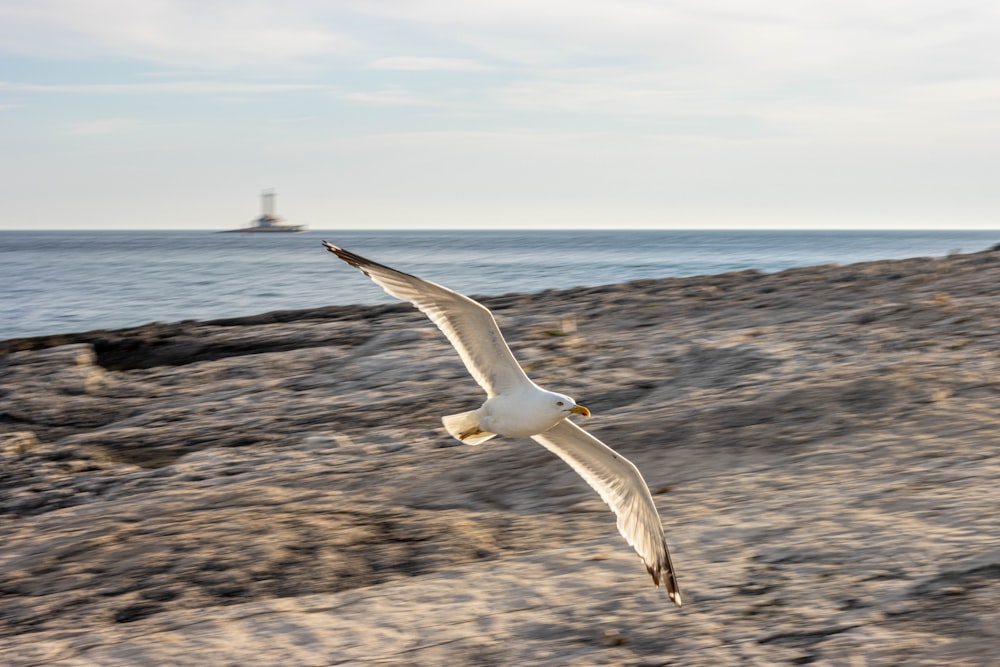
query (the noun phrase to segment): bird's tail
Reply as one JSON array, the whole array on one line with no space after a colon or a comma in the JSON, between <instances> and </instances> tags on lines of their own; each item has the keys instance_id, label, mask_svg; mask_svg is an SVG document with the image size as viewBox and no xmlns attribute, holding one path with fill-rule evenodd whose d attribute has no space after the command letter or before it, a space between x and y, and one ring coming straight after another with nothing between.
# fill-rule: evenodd
<instances>
[{"instance_id":1,"label":"bird's tail","mask_svg":"<svg viewBox=\"0 0 1000 667\"><path fill-rule=\"evenodd\" d=\"M478 416L475 410L442 417L442 422L449 433L454 437L464 443L471 445L478 445L496 436L495 433L480 430Z\"/></svg>"}]
</instances>

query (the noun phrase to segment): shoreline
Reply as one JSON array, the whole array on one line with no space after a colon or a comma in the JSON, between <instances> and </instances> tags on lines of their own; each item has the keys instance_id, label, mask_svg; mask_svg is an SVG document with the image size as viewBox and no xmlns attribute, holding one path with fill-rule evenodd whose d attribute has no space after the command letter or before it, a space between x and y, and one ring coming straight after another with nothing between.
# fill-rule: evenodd
<instances>
[{"instance_id":1,"label":"shoreline","mask_svg":"<svg viewBox=\"0 0 1000 667\"><path fill-rule=\"evenodd\" d=\"M104 328L11 338L0 340L0 358L14 352L38 350L69 344L93 344L99 357L108 359L109 368L147 368L156 364L135 365L139 360L118 361L127 356L125 349L131 347L133 352L152 350L155 345L150 342L172 336L182 336L201 327L224 328L290 323L312 320L364 320L413 310L411 305L399 302L381 304L349 304L300 309L282 309L247 315L207 319L188 319L166 322L155 321L126 327ZM657 290L686 289L704 281L719 289L739 289L755 279L768 276L781 276L788 273L806 275L818 272L877 266L887 263L900 264L903 271L909 270L904 265L960 257L972 257L1000 252L1000 243L990 249L968 253L955 253L945 256L917 257L895 260L891 259L845 264L825 264L791 268L773 272L751 269L693 276L652 278L600 285L506 293L499 295L468 295L495 311L502 310L512 303L529 303L544 295L557 299L572 300L582 293L588 295L609 291L655 286ZM172 355L167 355L164 364L171 365L182 363ZM187 363L218 357L196 356ZM281 351L288 348L258 349L258 351ZM251 349L238 353L254 353Z\"/></svg>"},{"instance_id":2,"label":"shoreline","mask_svg":"<svg viewBox=\"0 0 1000 667\"><path fill-rule=\"evenodd\" d=\"M0 554L0 662L11 665L292 664L343 659L349 664L473 664L490 656L497 664L632 664L847 663L862 655L874 664L969 663L992 654L1000 553L998 418L1000 411L1000 251L680 278L486 297L517 358L538 383L573 396L595 412L583 425L637 465L655 495L685 598L685 609L675 612L619 537L608 509L570 469L531 441L498 439L480 447L464 447L444 434L439 416L478 406L482 394L433 325L408 304L337 307L0 341L0 520L7 546Z\"/></svg>"},{"instance_id":3,"label":"shoreline","mask_svg":"<svg viewBox=\"0 0 1000 667\"><path fill-rule=\"evenodd\" d=\"M37 251L42 244L49 259L36 267L14 263L8 279L14 289L8 309L12 317L0 335L3 349L13 349L9 342L74 335L89 331L133 329L151 324L168 324L191 320L242 319L273 311L319 308L328 305L354 305L353 292L317 291L315 280L273 293L265 292L252 301L228 297L216 302L214 296L202 292L201 282L161 283L155 289L139 267L131 300L101 299L102 282L93 283L88 273L79 277L85 282L90 279L95 288L82 292L44 278L58 267L63 276L79 254L97 249L112 253L109 261L136 262L135 251L124 252L134 244L121 241L104 250L99 244L63 239L59 243L11 244L15 261L21 250ZM990 232L976 231L977 238L952 239L949 231L903 231L892 243L878 237L892 232L854 232L843 237L834 235L826 242L795 243L794 237L810 234L792 233L788 248L796 248L789 257L781 243L776 253L764 240L770 233L784 239L789 233L776 230L751 232L721 230L722 240L712 244L710 232L671 231L653 232L654 236L680 234L701 259L689 264L687 255L672 243L654 255L641 252L633 265L626 260L635 244L625 246L604 241L597 256L601 270L595 273L590 265L570 260L557 288L619 284L636 279L656 279L678 274L689 278L688 270L699 269L698 276L708 276L730 271L753 270L770 273L800 265L836 263L844 265L858 262L913 257L932 257L997 246ZM500 285L510 293L531 293L549 286L544 281L553 278L538 271L537 252L529 280L519 280L520 271L506 277L514 282ZM480 288L467 287L461 290L468 295L496 294L494 283L471 281ZM444 248L457 245L456 239L438 232L429 232ZM175 272L187 275L198 272L197 266L175 261ZM456 275L446 274L430 276L457 288ZM364 239L358 232L344 232L349 243ZM614 257L617 269L612 273L601 258ZM201 307L206 298L215 304L215 315ZM171 285L171 297L163 301L158 291ZM271 244L253 245L255 252L264 252ZM386 297L362 305L393 303ZM140 252L151 252L150 243L139 244ZM949 241L933 241L935 234L948 236ZM928 236L917 242L908 236L914 234ZM606 229L592 234L618 235ZM233 272L238 266L225 265ZM742 258L727 262L726 257Z\"/></svg>"}]
</instances>

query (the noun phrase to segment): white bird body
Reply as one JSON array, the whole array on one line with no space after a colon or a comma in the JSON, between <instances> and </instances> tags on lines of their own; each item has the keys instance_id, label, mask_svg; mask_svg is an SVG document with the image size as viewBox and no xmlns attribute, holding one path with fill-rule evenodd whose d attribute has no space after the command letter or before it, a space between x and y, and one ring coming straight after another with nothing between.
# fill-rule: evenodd
<instances>
[{"instance_id":1,"label":"white bird body","mask_svg":"<svg viewBox=\"0 0 1000 667\"><path fill-rule=\"evenodd\" d=\"M482 430L509 437L530 437L547 430L568 416L572 410L577 407L575 401L569 397L545 390L532 383L517 393L503 394L488 398L477 411L480 426Z\"/></svg>"},{"instance_id":2,"label":"white bird body","mask_svg":"<svg viewBox=\"0 0 1000 667\"><path fill-rule=\"evenodd\" d=\"M449 433L466 444L478 445L498 435L513 437L530 437L570 465L601 497L617 516L617 529L639 555L657 586L663 581L670 599L679 607L683 603L658 514L650 492L638 469L628 460L566 418L571 414L591 415L589 411L568 396L543 389L529 379L512 354L489 310L474 300L441 286L377 263L324 241L324 246L342 260L359 269L391 295L412 303L433 321L451 342L473 377L487 393L487 399L478 409L443 417L442 421Z\"/></svg>"}]
</instances>

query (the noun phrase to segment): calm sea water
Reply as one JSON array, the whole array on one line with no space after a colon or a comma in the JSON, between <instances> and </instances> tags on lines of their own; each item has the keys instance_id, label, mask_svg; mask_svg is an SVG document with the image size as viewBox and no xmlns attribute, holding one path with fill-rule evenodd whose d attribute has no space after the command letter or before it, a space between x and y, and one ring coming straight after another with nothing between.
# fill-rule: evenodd
<instances>
[{"instance_id":1,"label":"calm sea water","mask_svg":"<svg viewBox=\"0 0 1000 667\"><path fill-rule=\"evenodd\" d=\"M266 235L217 234L198 231L164 232L138 231L0 232L0 339L130 326L146 323L249 315L274 310L392 301L379 289L321 248L320 239L329 240L371 258L469 294L494 294L621 282L641 278L708 274L753 268L769 272L797 266L937 255L986 249L1000 241L1000 232L980 231L805 232L801 231L463 231L337 231Z\"/></svg>"}]
</instances>

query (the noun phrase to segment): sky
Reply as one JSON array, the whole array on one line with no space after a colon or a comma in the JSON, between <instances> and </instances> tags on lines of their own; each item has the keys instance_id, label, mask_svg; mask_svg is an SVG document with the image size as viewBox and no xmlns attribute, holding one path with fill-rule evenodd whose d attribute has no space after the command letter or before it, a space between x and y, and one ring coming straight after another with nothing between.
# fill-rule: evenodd
<instances>
[{"instance_id":1,"label":"sky","mask_svg":"<svg viewBox=\"0 0 1000 667\"><path fill-rule=\"evenodd\" d=\"M315 229L682 228L1000 228L1000 4L989 0L506 0L497 3L444 0L0 0L0 229L227 229L246 225L257 215L261 190L275 188L279 215Z\"/></svg>"}]
</instances>

